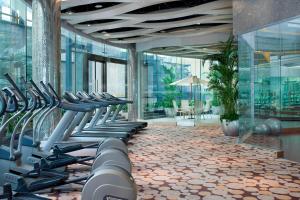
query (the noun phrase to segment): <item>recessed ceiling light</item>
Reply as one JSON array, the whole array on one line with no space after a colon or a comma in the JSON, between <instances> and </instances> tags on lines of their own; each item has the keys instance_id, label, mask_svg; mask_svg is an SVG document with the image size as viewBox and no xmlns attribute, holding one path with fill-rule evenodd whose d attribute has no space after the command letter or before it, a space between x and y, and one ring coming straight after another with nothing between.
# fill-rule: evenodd
<instances>
[{"instance_id":1,"label":"recessed ceiling light","mask_svg":"<svg viewBox=\"0 0 300 200\"><path fill-rule=\"evenodd\" d=\"M161 30L160 33L165 33L166 31L165 30Z\"/></svg>"},{"instance_id":2,"label":"recessed ceiling light","mask_svg":"<svg viewBox=\"0 0 300 200\"><path fill-rule=\"evenodd\" d=\"M96 5L95 4L95 8L100 8L104 7L100 4Z\"/></svg>"},{"instance_id":3,"label":"recessed ceiling light","mask_svg":"<svg viewBox=\"0 0 300 200\"><path fill-rule=\"evenodd\" d=\"M70 15L74 13L72 11L68 11L68 12L66 13Z\"/></svg>"},{"instance_id":4,"label":"recessed ceiling light","mask_svg":"<svg viewBox=\"0 0 300 200\"><path fill-rule=\"evenodd\" d=\"M105 31L100 32L103 34L104 34L108 33Z\"/></svg>"},{"instance_id":5,"label":"recessed ceiling light","mask_svg":"<svg viewBox=\"0 0 300 200\"><path fill-rule=\"evenodd\" d=\"M103 35L106 37L109 37L110 35L111 34L107 33Z\"/></svg>"},{"instance_id":6,"label":"recessed ceiling light","mask_svg":"<svg viewBox=\"0 0 300 200\"><path fill-rule=\"evenodd\" d=\"M88 27L92 26L90 25L92 24L87 24Z\"/></svg>"}]
</instances>

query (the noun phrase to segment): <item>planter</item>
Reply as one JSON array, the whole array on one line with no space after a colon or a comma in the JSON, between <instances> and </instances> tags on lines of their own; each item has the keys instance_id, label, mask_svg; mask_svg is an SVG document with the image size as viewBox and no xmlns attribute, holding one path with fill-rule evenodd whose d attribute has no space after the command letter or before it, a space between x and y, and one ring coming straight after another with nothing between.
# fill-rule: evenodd
<instances>
[{"instance_id":1,"label":"planter","mask_svg":"<svg viewBox=\"0 0 300 200\"><path fill-rule=\"evenodd\" d=\"M237 137L239 134L239 122L238 120L232 121L227 121L223 119L221 125L221 127L223 131L225 136L230 136Z\"/></svg>"},{"instance_id":2,"label":"planter","mask_svg":"<svg viewBox=\"0 0 300 200\"><path fill-rule=\"evenodd\" d=\"M175 112L174 108L164 108L165 113L167 117L174 117L175 116Z\"/></svg>"}]
</instances>

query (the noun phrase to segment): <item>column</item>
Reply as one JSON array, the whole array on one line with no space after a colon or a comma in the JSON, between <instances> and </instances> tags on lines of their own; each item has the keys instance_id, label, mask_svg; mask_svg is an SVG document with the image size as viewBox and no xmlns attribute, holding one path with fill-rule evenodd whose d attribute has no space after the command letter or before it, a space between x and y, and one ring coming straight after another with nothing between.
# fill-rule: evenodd
<instances>
[{"instance_id":1,"label":"column","mask_svg":"<svg viewBox=\"0 0 300 200\"><path fill-rule=\"evenodd\" d=\"M60 0L32 0L32 62L33 80L38 81L50 82L60 94L60 64L61 60L60 55L61 23L60 19L61 11L61 4Z\"/></svg>"},{"instance_id":2,"label":"column","mask_svg":"<svg viewBox=\"0 0 300 200\"><path fill-rule=\"evenodd\" d=\"M38 85L39 81L43 81L46 83L51 83L60 96L61 93L60 80L61 45L61 23L60 19L61 15L61 4L60 0L32 0L32 75L33 79ZM47 126L54 127L60 118L60 111L56 111L50 116L44 126L43 125L45 133L49 132L49 127Z\"/></svg>"},{"instance_id":3,"label":"column","mask_svg":"<svg viewBox=\"0 0 300 200\"><path fill-rule=\"evenodd\" d=\"M133 120L133 121L137 120L138 116L138 76L137 57L137 53L135 47L136 46L131 46L128 50L128 63L127 67L128 67L128 92L128 99L133 101L133 104L130 104L128 107L128 116L129 120Z\"/></svg>"}]
</instances>

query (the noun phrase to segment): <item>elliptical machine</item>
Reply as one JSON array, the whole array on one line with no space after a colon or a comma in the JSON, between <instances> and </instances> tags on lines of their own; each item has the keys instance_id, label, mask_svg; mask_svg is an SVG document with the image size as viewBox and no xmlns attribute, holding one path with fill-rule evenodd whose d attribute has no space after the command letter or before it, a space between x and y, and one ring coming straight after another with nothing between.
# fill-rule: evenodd
<instances>
[{"instance_id":1,"label":"elliptical machine","mask_svg":"<svg viewBox=\"0 0 300 200\"><path fill-rule=\"evenodd\" d=\"M98 200L106 198L112 198L134 200L136 199L136 187L133 179L127 171L120 167L114 165L110 165L107 163L94 170L90 175L71 179L67 179L66 175L52 171L45 171L40 169L37 163L31 172L21 167L25 167L15 162L16 157L22 156L21 152L15 155L15 151L11 152L7 151L7 148L1 148L0 154L2 159L1 166L2 164L1 170L3 170L4 176L3 184L6 182L12 184L14 191L18 192L27 193L43 190L49 188L72 183L79 183L84 181L84 184L82 192L82 199L89 200ZM70 110L84 110L86 112L94 109L91 105L86 105L82 109L82 105L70 104L66 104L63 108ZM3 124L7 126L7 123L15 119L16 115L20 115L20 113L27 111L26 100L21 110ZM26 97L19 91L18 92L22 98ZM2 126L0 130L4 131L6 127ZM22 122L28 115L21 118ZM11 139L14 140L14 134ZM3 102L4 98L0 98ZM11 94L15 94L12 91Z\"/></svg>"}]
</instances>

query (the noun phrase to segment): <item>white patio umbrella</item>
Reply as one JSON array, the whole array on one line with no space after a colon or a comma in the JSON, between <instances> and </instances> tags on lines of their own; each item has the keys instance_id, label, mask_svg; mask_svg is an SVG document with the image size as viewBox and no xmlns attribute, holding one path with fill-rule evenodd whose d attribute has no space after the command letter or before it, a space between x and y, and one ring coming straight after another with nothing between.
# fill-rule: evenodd
<instances>
[{"instance_id":1,"label":"white patio umbrella","mask_svg":"<svg viewBox=\"0 0 300 200\"><path fill-rule=\"evenodd\" d=\"M169 85L173 85L184 86L197 85L207 85L208 83L208 81L202 80L200 79L196 76L191 76L184 78L180 80L174 82Z\"/></svg>"},{"instance_id":2,"label":"white patio umbrella","mask_svg":"<svg viewBox=\"0 0 300 200\"><path fill-rule=\"evenodd\" d=\"M208 81L202 80L200 79L196 76L191 76L184 78L180 80L174 82L169 85L185 86L190 86L191 96L191 101L192 99L192 86L195 85L202 85L206 86L208 83Z\"/></svg>"}]
</instances>

